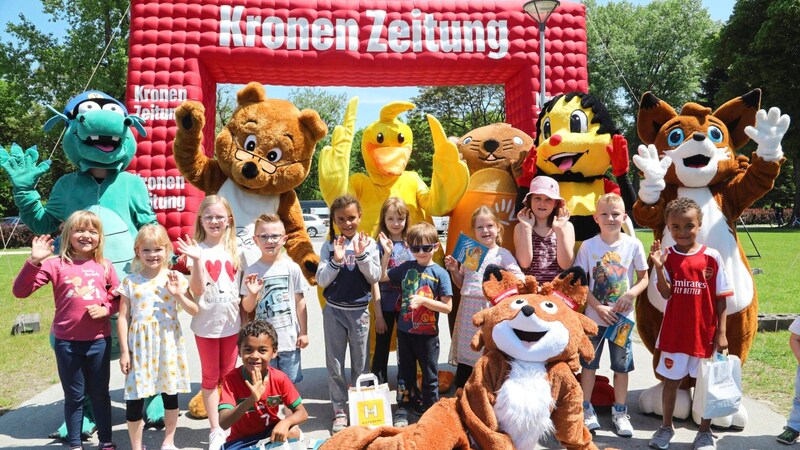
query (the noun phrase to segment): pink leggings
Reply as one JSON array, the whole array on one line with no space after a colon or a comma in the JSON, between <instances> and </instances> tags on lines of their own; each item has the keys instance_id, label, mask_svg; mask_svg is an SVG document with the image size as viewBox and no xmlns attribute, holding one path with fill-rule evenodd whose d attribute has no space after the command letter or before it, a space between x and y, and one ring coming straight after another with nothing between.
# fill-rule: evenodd
<instances>
[{"instance_id":1,"label":"pink leggings","mask_svg":"<svg viewBox=\"0 0 800 450\"><path fill-rule=\"evenodd\" d=\"M207 338L195 336L198 351L201 363L202 375L201 387L208 390L217 388L225 374L232 370L235 366L238 355L237 339L239 335L235 334L230 336L222 338Z\"/></svg>"}]
</instances>

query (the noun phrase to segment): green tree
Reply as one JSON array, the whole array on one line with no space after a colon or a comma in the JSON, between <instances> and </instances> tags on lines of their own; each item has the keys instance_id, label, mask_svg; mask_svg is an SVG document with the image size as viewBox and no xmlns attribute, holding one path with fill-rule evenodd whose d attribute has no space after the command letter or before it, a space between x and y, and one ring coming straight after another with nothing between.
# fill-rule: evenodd
<instances>
[{"instance_id":1,"label":"green tree","mask_svg":"<svg viewBox=\"0 0 800 450\"><path fill-rule=\"evenodd\" d=\"M46 199L54 182L64 174L75 170L60 150L59 137L64 128L58 127L46 134L41 126L52 114L44 106L49 104L60 111L68 99L88 88L102 90L122 100L125 96L129 26L128 9L131 3L126 0L42 0L43 10L53 21L65 21L68 25L67 35L61 39L44 32L22 14L16 22L6 24L6 30L12 38L7 41L0 40L0 129L0 145L8 148L13 141L26 148L37 144L42 159L49 158L53 160L52 170L40 180L38 188ZM3 214L16 214L16 208L9 195L8 178L0 175L0 202L3 206Z\"/></svg>"},{"instance_id":2,"label":"green tree","mask_svg":"<svg viewBox=\"0 0 800 450\"><path fill-rule=\"evenodd\" d=\"M329 131L328 135L317 144L317 150L314 154L309 174L304 183L296 188L297 196L303 200L323 199L319 187L318 166L319 152L326 145L330 145L331 135L335 126L342 123L344 111L348 100L345 94L334 94L319 88L304 87L290 90L289 100L300 109L312 109L317 111L324 122L328 125ZM360 144L357 148L354 143L351 158L351 167L356 156L360 156Z\"/></svg>"},{"instance_id":3,"label":"green tree","mask_svg":"<svg viewBox=\"0 0 800 450\"><path fill-rule=\"evenodd\" d=\"M216 92L216 110L215 137L227 125L234 111L238 105L236 97L236 90L234 85L224 84L218 84Z\"/></svg>"},{"instance_id":4,"label":"green tree","mask_svg":"<svg viewBox=\"0 0 800 450\"><path fill-rule=\"evenodd\" d=\"M641 96L648 90L671 105L681 105L689 101L696 101L708 56L706 49L719 25L713 21L700 0L656 0L644 5L635 5L626 1L598 5L596 0L584 0L587 9L588 65L590 92L604 102L629 144L629 151L634 154L640 142L636 133L635 122Z\"/></svg>"},{"instance_id":5,"label":"green tree","mask_svg":"<svg viewBox=\"0 0 800 450\"><path fill-rule=\"evenodd\" d=\"M505 122L505 93L503 85L460 85L458 86L430 86L420 88L419 94L410 100L417 107L407 113L408 121L414 136L414 150L406 170L419 172L426 183L431 182L433 147L429 124L425 115L430 114L439 120L448 136L460 137L473 129L494 123Z\"/></svg>"},{"instance_id":6,"label":"green tree","mask_svg":"<svg viewBox=\"0 0 800 450\"><path fill-rule=\"evenodd\" d=\"M796 32L800 14L800 3L796 0L737 0L729 21L722 28L711 53L714 57L708 67L709 79L713 81L707 87L707 95L717 105L759 87L763 90L762 108L776 107L793 118L800 118L800 80L797 76L797 62L800 58L800 35ZM782 146L787 158L773 190L755 204L764 207L777 203L785 207L792 205L794 217L800 215L800 133L797 126L791 126L784 137ZM741 151L748 156L756 147L751 143Z\"/></svg>"}]
</instances>

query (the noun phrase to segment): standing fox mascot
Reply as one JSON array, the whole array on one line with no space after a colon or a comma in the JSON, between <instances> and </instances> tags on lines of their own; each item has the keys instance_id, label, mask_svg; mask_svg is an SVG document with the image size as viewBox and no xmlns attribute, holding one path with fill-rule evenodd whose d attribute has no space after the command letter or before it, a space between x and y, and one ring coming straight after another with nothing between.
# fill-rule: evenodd
<instances>
[{"instance_id":1,"label":"standing fox mascot","mask_svg":"<svg viewBox=\"0 0 800 450\"><path fill-rule=\"evenodd\" d=\"M670 201L679 197L690 197L702 208L703 221L697 238L699 242L719 251L723 259L725 271L734 284L734 295L727 305L727 337L730 352L745 361L756 332L758 299L749 265L736 233L736 221L744 210L772 189L784 160L781 141L789 126L790 118L773 107L767 112L760 110L761 90L754 90L724 104L715 111L695 103L686 103L678 114L668 104L649 93L644 93L638 116L638 134L643 143L632 160L644 175L633 211L635 220L641 225L651 228L664 247L673 245L674 241L665 228L664 207ZM661 353L655 348L666 303L655 287L656 274L651 272L651 283L636 303L637 328L644 344L654 355L654 368ZM640 398L640 407L643 412L661 413L661 384L644 391ZM735 416L713 420L716 426L743 428L748 420L743 406ZM687 389L679 393L674 417L688 418L690 405ZM758 145L750 160L735 152L751 139Z\"/></svg>"}]
</instances>

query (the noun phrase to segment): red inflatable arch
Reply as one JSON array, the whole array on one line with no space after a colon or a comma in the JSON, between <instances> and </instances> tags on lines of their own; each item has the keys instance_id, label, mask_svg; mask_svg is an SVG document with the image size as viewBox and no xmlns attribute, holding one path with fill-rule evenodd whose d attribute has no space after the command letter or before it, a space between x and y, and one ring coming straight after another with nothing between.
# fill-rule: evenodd
<instances>
[{"instance_id":1,"label":"red inflatable arch","mask_svg":"<svg viewBox=\"0 0 800 450\"><path fill-rule=\"evenodd\" d=\"M138 153L128 169L144 177L159 221L167 227L173 240L193 230L194 214L204 194L184 181L172 158L172 143L175 135L174 108L189 98L206 104L205 153L213 156L216 90L217 83L243 84L252 81L275 85L310 86L359 86L366 87L489 84L505 84L507 122L534 135L539 87L539 36L537 24L522 11L523 0L416 1L340 0L205 0L201 3L186 4L185 0L132 0L127 98L128 110L146 119L147 137L139 138ZM548 96L571 91L587 91L585 8L580 3L563 2L549 19L546 34L546 89Z\"/></svg>"}]
</instances>

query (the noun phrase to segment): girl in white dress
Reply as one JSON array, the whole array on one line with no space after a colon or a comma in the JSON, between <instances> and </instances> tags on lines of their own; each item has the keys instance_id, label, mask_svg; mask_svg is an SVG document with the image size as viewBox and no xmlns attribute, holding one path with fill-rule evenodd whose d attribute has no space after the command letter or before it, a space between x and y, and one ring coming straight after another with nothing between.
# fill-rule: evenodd
<instances>
[{"instance_id":1,"label":"girl in white dress","mask_svg":"<svg viewBox=\"0 0 800 450\"><path fill-rule=\"evenodd\" d=\"M125 278L119 289L121 294L118 327L121 354L120 365L122 373L126 375L124 398L126 402L126 417L132 450L141 450L143 429L142 410L144 399L160 393L164 401L165 415L165 436L161 450L175 450L174 437L178 416L178 406L177 393L190 393L189 369L181 327L178 318L178 303L191 315L197 314L198 306L187 296L188 282L184 276L177 272L168 270L172 246L166 231L161 225L153 224L141 227L134 243L135 257L133 261L134 272Z\"/></svg>"},{"instance_id":2,"label":"girl in white dress","mask_svg":"<svg viewBox=\"0 0 800 450\"><path fill-rule=\"evenodd\" d=\"M454 383L461 390L472 372L473 368L481 354L470 347L471 341L478 329L471 321L474 314L491 306L490 302L483 294L482 285L484 272L490 264L498 265L511 272L522 281L524 276L516 260L510 251L500 246L502 237L502 225L492 210L485 206L481 206L473 214L471 220L473 231L473 238L489 249L478 270L463 266L451 255L445 256L445 268L450 272L454 285L461 288L461 300L457 314L451 345L449 363L457 367Z\"/></svg>"}]
</instances>

